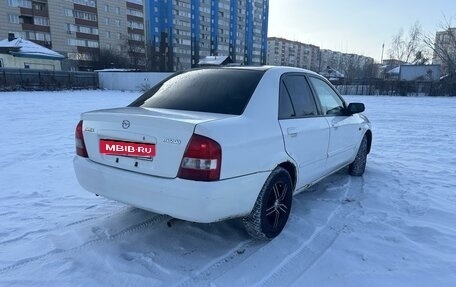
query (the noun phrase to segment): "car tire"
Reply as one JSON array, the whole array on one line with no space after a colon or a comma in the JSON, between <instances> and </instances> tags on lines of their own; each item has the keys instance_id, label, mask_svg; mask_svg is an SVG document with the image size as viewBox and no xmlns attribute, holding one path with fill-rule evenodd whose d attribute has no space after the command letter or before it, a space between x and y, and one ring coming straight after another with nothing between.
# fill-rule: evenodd
<instances>
[{"instance_id":1,"label":"car tire","mask_svg":"<svg viewBox=\"0 0 456 287\"><path fill-rule=\"evenodd\" d=\"M249 215L243 218L243 222L246 230L251 237L262 240L270 240L277 236L283 229L288 219L290 212L292 203L293 187L290 175L286 170L278 166L270 175L263 186L256 201L253 209Z\"/></svg>"},{"instance_id":2,"label":"car tire","mask_svg":"<svg viewBox=\"0 0 456 287\"><path fill-rule=\"evenodd\" d=\"M362 176L364 173L366 165L367 160L368 148L367 138L365 135L362 140L358 151L355 159L349 166L349 174L353 176Z\"/></svg>"}]
</instances>

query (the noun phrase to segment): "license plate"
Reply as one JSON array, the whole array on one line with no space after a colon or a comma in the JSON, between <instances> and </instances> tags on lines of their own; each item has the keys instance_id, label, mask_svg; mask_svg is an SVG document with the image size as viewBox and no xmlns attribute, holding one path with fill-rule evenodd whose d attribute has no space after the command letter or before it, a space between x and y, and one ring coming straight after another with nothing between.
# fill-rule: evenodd
<instances>
[{"instance_id":1,"label":"license plate","mask_svg":"<svg viewBox=\"0 0 456 287\"><path fill-rule=\"evenodd\" d=\"M113 155L133 157L137 157L150 158L154 157L156 152L155 145L153 144L145 143L127 142L123 141L100 139L100 153L107 155Z\"/></svg>"}]
</instances>

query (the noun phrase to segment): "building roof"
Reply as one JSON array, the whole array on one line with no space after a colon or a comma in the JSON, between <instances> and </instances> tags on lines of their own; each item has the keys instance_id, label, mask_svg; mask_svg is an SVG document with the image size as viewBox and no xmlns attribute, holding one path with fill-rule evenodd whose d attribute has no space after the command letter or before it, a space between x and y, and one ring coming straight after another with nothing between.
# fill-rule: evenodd
<instances>
[{"instance_id":1,"label":"building roof","mask_svg":"<svg viewBox=\"0 0 456 287\"><path fill-rule=\"evenodd\" d=\"M206 56L206 57L200 60L198 64L201 66L208 65L217 65L215 66L230 64L228 63L233 63L233 62L229 56Z\"/></svg>"},{"instance_id":2,"label":"building roof","mask_svg":"<svg viewBox=\"0 0 456 287\"><path fill-rule=\"evenodd\" d=\"M321 75L327 78L332 80L333 79L337 79L344 78L345 76L344 74L337 70L328 66L324 71L320 72Z\"/></svg>"},{"instance_id":3,"label":"building roof","mask_svg":"<svg viewBox=\"0 0 456 287\"><path fill-rule=\"evenodd\" d=\"M10 41L8 39L0 40L0 49L2 52L6 50L6 52L15 56L26 57L34 57L56 59L62 59L66 57L54 51L42 46L35 43L31 41L20 38L17 38Z\"/></svg>"},{"instance_id":4,"label":"building roof","mask_svg":"<svg viewBox=\"0 0 456 287\"><path fill-rule=\"evenodd\" d=\"M399 67L396 67L386 72L388 74L394 75L398 75L400 74L400 70L401 66L397 66Z\"/></svg>"}]
</instances>

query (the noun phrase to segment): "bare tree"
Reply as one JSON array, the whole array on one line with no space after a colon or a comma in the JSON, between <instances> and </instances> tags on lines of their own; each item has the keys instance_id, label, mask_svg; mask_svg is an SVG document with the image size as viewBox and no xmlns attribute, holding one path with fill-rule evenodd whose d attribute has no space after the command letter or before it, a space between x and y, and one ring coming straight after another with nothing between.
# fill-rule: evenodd
<instances>
[{"instance_id":1,"label":"bare tree","mask_svg":"<svg viewBox=\"0 0 456 287\"><path fill-rule=\"evenodd\" d=\"M390 60L391 59L402 60L404 56L404 48L405 44L404 35L404 31L402 27L397 34L393 36L390 49L388 50Z\"/></svg>"},{"instance_id":2,"label":"bare tree","mask_svg":"<svg viewBox=\"0 0 456 287\"><path fill-rule=\"evenodd\" d=\"M112 50L111 50L104 49L100 50L100 56L99 60L104 67L105 68L127 68L128 66L128 59L119 53L115 52Z\"/></svg>"},{"instance_id":3,"label":"bare tree","mask_svg":"<svg viewBox=\"0 0 456 287\"><path fill-rule=\"evenodd\" d=\"M128 56L130 60L130 67L137 70L144 70L146 67L146 49L144 44L139 41L127 40L126 52L128 53Z\"/></svg>"},{"instance_id":4,"label":"bare tree","mask_svg":"<svg viewBox=\"0 0 456 287\"><path fill-rule=\"evenodd\" d=\"M456 74L456 27L452 27L451 21L445 18L445 22L442 26L442 31L437 32L435 36L430 34L422 36L424 42L427 47L433 51L433 63L438 63L442 65L442 73L452 75Z\"/></svg>"},{"instance_id":5,"label":"bare tree","mask_svg":"<svg viewBox=\"0 0 456 287\"><path fill-rule=\"evenodd\" d=\"M110 49L100 49L98 53L92 55L92 65L93 69L119 68L127 68L129 63L128 59L122 55Z\"/></svg>"},{"instance_id":6,"label":"bare tree","mask_svg":"<svg viewBox=\"0 0 456 287\"><path fill-rule=\"evenodd\" d=\"M137 34L138 38L134 38L130 35L126 35L122 34L119 38L120 42L120 53L123 57L128 59L128 68L139 70L144 70L146 67L146 47L144 41Z\"/></svg>"},{"instance_id":7,"label":"bare tree","mask_svg":"<svg viewBox=\"0 0 456 287\"><path fill-rule=\"evenodd\" d=\"M393 36L391 46L389 50L389 57L392 59L399 60L407 63L412 61L416 55L416 53L423 49L421 38L422 32L421 24L417 21L410 28L407 35L404 35L404 30L401 28L397 34Z\"/></svg>"},{"instance_id":8,"label":"bare tree","mask_svg":"<svg viewBox=\"0 0 456 287\"><path fill-rule=\"evenodd\" d=\"M427 65L431 58L426 52L422 51L418 51L415 55L415 57L413 61L413 64L418 65Z\"/></svg>"}]
</instances>

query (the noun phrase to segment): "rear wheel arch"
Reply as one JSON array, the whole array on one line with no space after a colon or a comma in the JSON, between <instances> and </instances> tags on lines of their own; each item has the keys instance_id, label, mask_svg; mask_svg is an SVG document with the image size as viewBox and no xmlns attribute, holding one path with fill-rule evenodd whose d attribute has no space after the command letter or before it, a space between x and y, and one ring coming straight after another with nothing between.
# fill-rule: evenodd
<instances>
[{"instance_id":1,"label":"rear wheel arch","mask_svg":"<svg viewBox=\"0 0 456 287\"><path fill-rule=\"evenodd\" d=\"M294 164L289 161L285 161L287 162L283 162L277 166L280 167L286 170L290 176L292 183L293 189L297 188L296 187L297 181L297 170Z\"/></svg>"}]
</instances>

